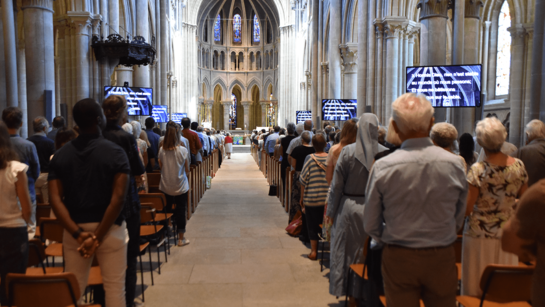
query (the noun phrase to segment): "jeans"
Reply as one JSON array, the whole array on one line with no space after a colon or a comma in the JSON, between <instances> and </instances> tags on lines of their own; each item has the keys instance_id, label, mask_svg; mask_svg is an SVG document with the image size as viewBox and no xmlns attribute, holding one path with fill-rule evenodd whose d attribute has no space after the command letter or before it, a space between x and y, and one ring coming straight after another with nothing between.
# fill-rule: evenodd
<instances>
[{"instance_id":1,"label":"jeans","mask_svg":"<svg viewBox=\"0 0 545 307\"><path fill-rule=\"evenodd\" d=\"M126 293L126 306L131 307L133 306L134 300L136 295L137 273L137 258L139 254L140 250L140 212L131 214L133 215L128 219L126 219L126 225L129 237L129 240L127 248L127 265L125 281Z\"/></svg>"},{"instance_id":2,"label":"jeans","mask_svg":"<svg viewBox=\"0 0 545 307\"><path fill-rule=\"evenodd\" d=\"M186 224L187 204L187 200L188 192L185 193L180 195L172 196L165 193L167 204L166 212L170 213L174 212L174 221L177 228L178 233L186 233ZM177 205L175 209L173 209L173 204Z\"/></svg>"},{"instance_id":3,"label":"jeans","mask_svg":"<svg viewBox=\"0 0 545 307\"><path fill-rule=\"evenodd\" d=\"M128 237L125 221L121 226L114 224L110 229L97 249L94 256L90 258L83 258L76 249L81 245L65 229L63 237L65 267L65 271L73 273L76 277L80 288L80 299L86 288L93 258L97 257L101 271L105 293L105 297L106 306L111 307L126 307L125 290L125 283L127 260L127 249ZM85 223L77 225L86 231L94 232L99 223Z\"/></svg>"},{"instance_id":4,"label":"jeans","mask_svg":"<svg viewBox=\"0 0 545 307\"><path fill-rule=\"evenodd\" d=\"M0 285L0 305L7 305L8 303L6 295L6 287L4 282L8 273L18 273L25 274L28 260L28 255L29 249L27 227L16 227L12 228L4 227L0 227L0 276L1 280Z\"/></svg>"}]
</instances>

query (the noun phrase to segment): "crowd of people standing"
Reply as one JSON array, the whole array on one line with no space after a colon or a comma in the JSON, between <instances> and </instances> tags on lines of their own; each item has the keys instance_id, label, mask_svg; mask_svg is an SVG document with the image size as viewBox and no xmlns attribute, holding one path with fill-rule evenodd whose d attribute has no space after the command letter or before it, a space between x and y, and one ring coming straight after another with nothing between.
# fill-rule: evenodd
<instances>
[{"instance_id":1,"label":"crowd of people standing","mask_svg":"<svg viewBox=\"0 0 545 307\"><path fill-rule=\"evenodd\" d=\"M356 306L365 298L370 306L379 306L378 296L384 294L389 306L419 306L421 300L428 306L455 306L458 289L458 276L454 243L462 237L461 294L480 298L482 293L479 283L485 268L490 264L517 265L522 261L536 260L532 306L545 306L545 297L540 290L545 286L545 229L542 222L545 204L545 123L533 119L525 128L527 145L519 148L507 142L507 132L503 124L492 115L478 122L473 135L465 133L459 137L455 127L447 123L435 123L433 106L425 97L406 93L392 103L392 116L385 128L374 114L368 113L345 122L340 129L327 122L318 130L309 119L298 126L290 122L284 130L280 127L253 132L251 139L260 152L277 157L281 162L281 185L286 183L286 169L290 167L293 175L288 223L301 216L303 225L298 237L311 249L308 259L317 260L317 240L330 241L330 294L339 297L348 294L351 306ZM370 292L364 295L361 279L349 269L351 264L366 263L369 268Z\"/></svg>"}]
</instances>

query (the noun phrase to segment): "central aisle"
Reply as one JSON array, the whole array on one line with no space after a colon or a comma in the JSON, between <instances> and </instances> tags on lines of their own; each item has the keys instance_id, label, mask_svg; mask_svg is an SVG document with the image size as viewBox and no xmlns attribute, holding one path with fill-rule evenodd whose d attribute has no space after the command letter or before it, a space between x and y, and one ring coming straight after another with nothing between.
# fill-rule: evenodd
<instances>
[{"instance_id":1,"label":"central aisle","mask_svg":"<svg viewBox=\"0 0 545 307\"><path fill-rule=\"evenodd\" d=\"M186 237L192 242L186 247L173 247L167 263L162 263L162 275L154 274L155 285L151 286L149 272L145 272L146 285L145 298L145 307L200 306L340 306L339 301L328 293L328 270L320 271L319 263L310 261L305 257L310 251L299 240L288 236L284 230L287 225L287 215L276 197L268 196L268 184L250 154L233 154L232 160L224 160L222 167L212 182L212 189L206 192L196 211L188 223Z\"/></svg>"}]
</instances>

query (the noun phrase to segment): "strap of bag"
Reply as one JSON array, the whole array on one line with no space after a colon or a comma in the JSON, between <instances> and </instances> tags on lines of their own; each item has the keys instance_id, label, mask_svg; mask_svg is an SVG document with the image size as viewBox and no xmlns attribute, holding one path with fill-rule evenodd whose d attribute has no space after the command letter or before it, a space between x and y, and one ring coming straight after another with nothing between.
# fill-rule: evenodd
<instances>
[{"instance_id":1,"label":"strap of bag","mask_svg":"<svg viewBox=\"0 0 545 307\"><path fill-rule=\"evenodd\" d=\"M322 164L322 163L317 160L314 154L311 154L311 157L322 170L327 171L327 170L326 166Z\"/></svg>"}]
</instances>

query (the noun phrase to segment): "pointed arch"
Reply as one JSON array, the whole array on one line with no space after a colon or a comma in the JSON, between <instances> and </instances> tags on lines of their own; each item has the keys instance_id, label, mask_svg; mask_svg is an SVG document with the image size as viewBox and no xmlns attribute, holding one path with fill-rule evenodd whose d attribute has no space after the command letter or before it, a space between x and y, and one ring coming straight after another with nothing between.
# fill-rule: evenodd
<instances>
[{"instance_id":1,"label":"pointed arch","mask_svg":"<svg viewBox=\"0 0 545 307\"><path fill-rule=\"evenodd\" d=\"M248 84L247 89L247 93L246 97L250 98L251 96L252 98L252 91L254 86L257 86L257 88L260 92L261 91L261 87L260 86L261 82L258 78L255 77L249 80L251 81Z\"/></svg>"},{"instance_id":2,"label":"pointed arch","mask_svg":"<svg viewBox=\"0 0 545 307\"><path fill-rule=\"evenodd\" d=\"M239 79L236 79L230 84L228 93L232 93L233 90L235 86L239 85L242 95L241 100L245 100L246 87L244 85Z\"/></svg>"},{"instance_id":3,"label":"pointed arch","mask_svg":"<svg viewBox=\"0 0 545 307\"><path fill-rule=\"evenodd\" d=\"M225 80L222 79L224 78L218 77L211 83L214 84L214 88L215 88L219 85L222 89L222 97L227 97L227 93L228 93L226 84Z\"/></svg>"}]
</instances>

